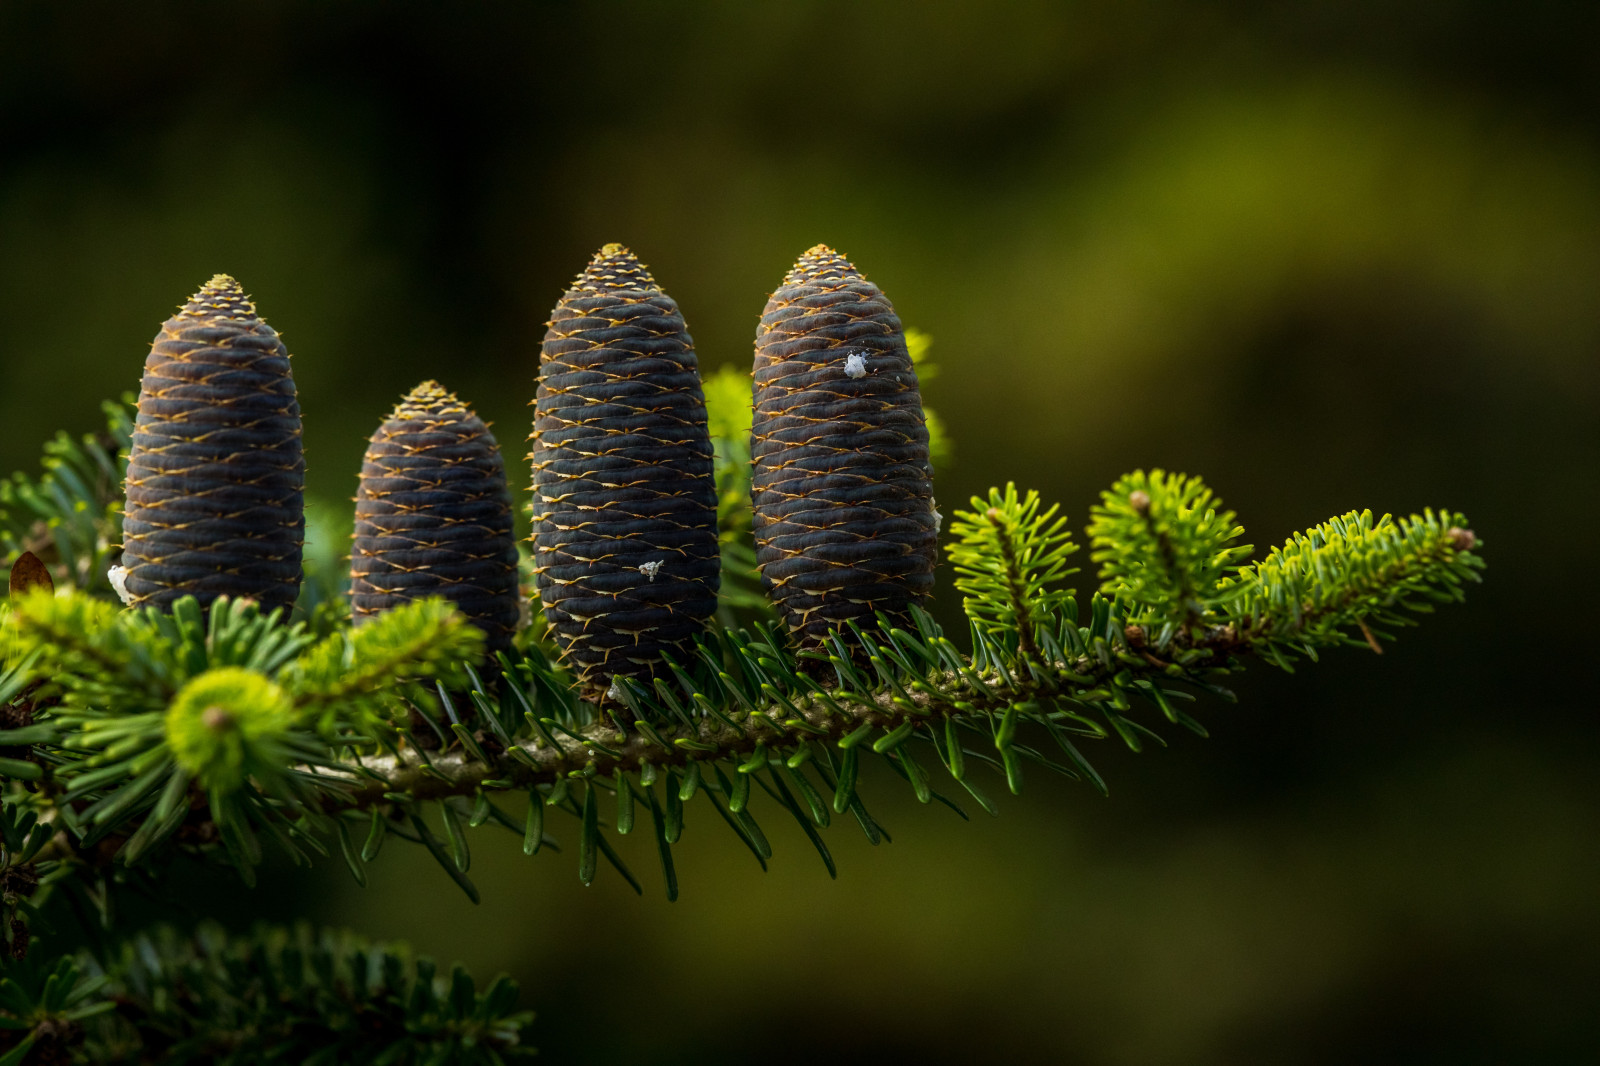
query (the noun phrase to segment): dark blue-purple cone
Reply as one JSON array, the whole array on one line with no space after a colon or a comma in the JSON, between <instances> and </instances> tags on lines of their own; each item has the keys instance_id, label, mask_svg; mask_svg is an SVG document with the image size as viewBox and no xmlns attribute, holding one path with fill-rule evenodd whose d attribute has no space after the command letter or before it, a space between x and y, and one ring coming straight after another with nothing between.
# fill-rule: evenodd
<instances>
[{"instance_id":1,"label":"dark blue-purple cone","mask_svg":"<svg viewBox=\"0 0 1600 1066\"><path fill-rule=\"evenodd\" d=\"M413 388L371 438L360 477L351 560L351 604L353 621L358 625L381 612L433 595L452 602L470 622L485 633L487 650L491 653L510 647L520 613L516 550L510 497L500 450L487 425L468 407L432 380Z\"/></svg>"},{"instance_id":2,"label":"dark blue-purple cone","mask_svg":"<svg viewBox=\"0 0 1600 1066\"><path fill-rule=\"evenodd\" d=\"M820 244L802 256L767 303L756 337L752 439L752 502L757 559L764 584L790 631L812 645L849 621L873 627L877 611L899 622L932 592L938 526L933 503L927 430L916 376L899 320L886 296L842 256Z\"/></svg>"},{"instance_id":3,"label":"dark blue-purple cone","mask_svg":"<svg viewBox=\"0 0 1600 1066\"><path fill-rule=\"evenodd\" d=\"M304 524L301 419L288 351L233 278L218 274L164 325L145 364L127 474L121 578L129 605L167 608L181 596L194 595L204 607L221 595L252 598L268 610L292 605L299 591Z\"/></svg>"},{"instance_id":4,"label":"dark blue-purple cone","mask_svg":"<svg viewBox=\"0 0 1600 1066\"><path fill-rule=\"evenodd\" d=\"M693 343L676 304L631 253L619 245L606 245L555 307L543 345L533 441L535 570L540 598L558 644L588 695L603 698L615 676L649 678L665 670L662 654L671 652L682 662L715 610L720 574L712 448Z\"/></svg>"}]
</instances>

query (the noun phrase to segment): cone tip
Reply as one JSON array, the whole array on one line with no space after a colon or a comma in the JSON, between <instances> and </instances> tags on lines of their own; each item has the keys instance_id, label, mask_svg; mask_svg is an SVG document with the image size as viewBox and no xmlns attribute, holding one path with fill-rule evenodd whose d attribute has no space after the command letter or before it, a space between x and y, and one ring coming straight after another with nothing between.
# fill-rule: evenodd
<instances>
[{"instance_id":1,"label":"cone tip","mask_svg":"<svg viewBox=\"0 0 1600 1066\"><path fill-rule=\"evenodd\" d=\"M574 285L574 291L596 291L640 289L650 291L659 290L659 286L649 270L626 245L612 241L602 246L578 277Z\"/></svg>"},{"instance_id":2,"label":"cone tip","mask_svg":"<svg viewBox=\"0 0 1600 1066\"><path fill-rule=\"evenodd\" d=\"M864 281L865 277L849 259L828 245L819 243L813 246L800 256L788 273L785 279L785 284L799 284L829 281Z\"/></svg>"},{"instance_id":3,"label":"cone tip","mask_svg":"<svg viewBox=\"0 0 1600 1066\"><path fill-rule=\"evenodd\" d=\"M405 395L395 409L394 416L404 418L431 414L458 413L464 415L471 413L454 393L446 389L437 380L429 379L418 384Z\"/></svg>"},{"instance_id":4,"label":"cone tip","mask_svg":"<svg viewBox=\"0 0 1600 1066\"><path fill-rule=\"evenodd\" d=\"M250 320L256 316L255 306L234 276L218 272L198 290L180 310L183 314L193 317L222 318L239 321Z\"/></svg>"},{"instance_id":5,"label":"cone tip","mask_svg":"<svg viewBox=\"0 0 1600 1066\"><path fill-rule=\"evenodd\" d=\"M414 387L407 396L411 398L453 398L453 394L448 391L436 379L427 379Z\"/></svg>"}]
</instances>

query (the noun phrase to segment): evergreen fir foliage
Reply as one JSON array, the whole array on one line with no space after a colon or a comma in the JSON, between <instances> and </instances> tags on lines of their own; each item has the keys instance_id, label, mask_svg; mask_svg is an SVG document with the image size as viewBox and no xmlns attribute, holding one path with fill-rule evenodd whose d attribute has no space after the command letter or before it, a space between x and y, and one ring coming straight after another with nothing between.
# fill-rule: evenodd
<instances>
[{"instance_id":1,"label":"evergreen fir foliage","mask_svg":"<svg viewBox=\"0 0 1600 1066\"><path fill-rule=\"evenodd\" d=\"M462 1066L499 1066L532 1061L536 1052L528 1039L532 1013L516 1010L517 985L503 976L481 991L460 967L442 975L427 958L414 958L403 946L370 944L351 934L265 927L238 938L207 922L191 937L164 926L135 936L102 956L67 956L49 968L25 967L0 983L0 1063L77 1061L128 1066L251 1066L265 1062L292 1066L422 1066L438 1062Z\"/></svg>"},{"instance_id":2,"label":"evergreen fir foliage","mask_svg":"<svg viewBox=\"0 0 1600 1066\"><path fill-rule=\"evenodd\" d=\"M1064 517L1058 517L1058 506L1043 508L1036 490L1019 496L1014 485L1008 484L1005 490L992 489L988 499L972 498L973 512L957 511L952 518L950 534L954 540L946 547L956 571L955 587L965 595L963 606L975 625L996 636L1014 635L1020 646L1035 652L1033 633L1038 625L1045 624L1070 602L1072 593L1061 583L1077 569L1067 567L1067 559L1077 550Z\"/></svg>"},{"instance_id":3,"label":"evergreen fir foliage","mask_svg":"<svg viewBox=\"0 0 1600 1066\"><path fill-rule=\"evenodd\" d=\"M1222 581L1253 549L1234 543L1244 532L1231 511L1217 511L1220 503L1199 478L1157 470L1127 474L1103 494L1101 502L1093 508L1088 530L1093 550L1091 560L1100 564L1101 592L1128 605L1130 621L1160 632L1160 645L1184 627L1199 624L1225 597Z\"/></svg>"},{"instance_id":4,"label":"evergreen fir foliage","mask_svg":"<svg viewBox=\"0 0 1600 1066\"><path fill-rule=\"evenodd\" d=\"M26 552L46 561L57 584L70 585L108 597L114 593L107 576L120 535L121 494L133 424L130 395L121 401L102 404L107 428L75 439L62 431L44 447L43 474L35 479L20 472L0 482L0 550L7 568Z\"/></svg>"},{"instance_id":5,"label":"evergreen fir foliage","mask_svg":"<svg viewBox=\"0 0 1600 1066\"><path fill-rule=\"evenodd\" d=\"M970 624L971 651L962 651L925 612L912 610L905 625L848 626L797 656L771 621L714 631L652 683L624 682L614 712L577 698L566 673L533 645L483 664L481 635L446 601L424 600L321 638L248 602L219 601L207 617L191 599L171 611L125 611L82 593L27 592L13 606L11 656L27 663L41 706L29 727L0 734L0 743L26 747L27 778L49 786L14 800L70 830L48 855L114 841L119 863L146 864L200 823L199 847L222 848L245 875L261 861L263 836L303 860L340 848L361 877L361 858L345 843L358 825L375 848L391 833L423 843L470 896L465 828L493 821L523 834L531 851L544 844L543 811L552 807L577 819L581 875L594 877L596 856L622 864L600 819L632 830L634 805L663 810L658 842L666 866L692 800L701 793L761 860L768 850L749 801L763 792L815 834L837 813L853 813L874 840L881 834L854 788L861 758L883 758L921 800L944 799L924 761L931 757L980 807L993 808L977 775L988 765L1016 792L1026 762L1100 784L1077 741L1115 735L1137 749L1161 719L1200 729L1179 705L1219 686L1248 651L1285 664L1293 650L1356 640L1351 633L1459 593L1479 564L1460 516L1334 522L1199 592L1202 601L1224 604L1163 644L1140 623L1149 605L1094 593L1085 611L1066 582L1072 544L1057 510L1010 486L954 516L952 553ZM540 819L513 817L495 795L527 796ZM442 842L428 824L427 803L438 803ZM1061 750L1055 757L1036 745L1028 727Z\"/></svg>"},{"instance_id":6,"label":"evergreen fir foliage","mask_svg":"<svg viewBox=\"0 0 1600 1066\"><path fill-rule=\"evenodd\" d=\"M703 826L724 827L765 869L773 817L796 822L830 874L836 869L826 833L849 821L875 845L889 838L859 786L864 765L878 761L922 803L996 813L998 791L1020 792L1027 771L1056 773L1107 790L1086 753L1110 737L1137 751L1172 725L1205 733L1191 706L1200 697L1232 698L1225 683L1254 656L1283 667L1335 645L1380 646L1393 628L1463 594L1484 563L1463 515L1431 511L1401 519L1353 513L1316 526L1252 563L1238 524L1198 479L1151 470L1121 478L1092 510L1087 533L1098 582L1079 594L1069 521L1053 504L1008 484L952 515L946 542L966 625L951 635L917 605L847 618L799 644L755 590L746 447L750 390L744 375L723 375L709 383L723 572L736 576L715 623L663 646L648 670L610 675L607 693L579 681L538 622L495 650L455 603L430 597L381 611L358 626L331 610L306 620L241 597L179 597L162 607L122 609L100 573L104 516L114 514L117 478L85 479L83 470L116 471L119 460L96 440L56 442L45 478L13 481L9 500L54 501L4 525L17 576L0 620L0 912L10 979L0 990L0 1061L242 1062L246 1040L264 1040L290 1062L513 1062L526 1053L527 1020L504 982L478 994L469 979L347 940L278 929L239 939L156 931L131 940L111 919L116 896L155 879L180 854L230 864L247 883L265 862L343 862L359 883L390 838L421 847L470 900L472 848L507 846L573 863L585 883L611 869L641 892L634 862L656 864L667 897L679 894L678 842ZM64 957L48 925L76 914L93 945L82 957ZM17 549L43 546L37 570Z\"/></svg>"},{"instance_id":7,"label":"evergreen fir foliage","mask_svg":"<svg viewBox=\"0 0 1600 1066\"><path fill-rule=\"evenodd\" d=\"M32 797L35 808L75 834L73 853L96 845L127 865L181 837L200 800L208 801L213 829L202 835L221 845L248 880L262 857L258 831L268 833L296 858L326 850L315 834L334 831L320 815L325 792L338 784L318 777L342 767L338 753L352 743L391 744L406 707L432 707L422 683L463 683L482 647L482 636L443 600L424 600L386 613L374 623L313 641L302 623L287 624L248 601L217 600L205 615L194 598L179 599L168 614L154 607L117 613L108 603L77 592L57 596L36 588L14 604L15 654L29 661L40 686L34 696L48 706L27 728L0 735L13 744L28 738L42 789Z\"/></svg>"},{"instance_id":8,"label":"evergreen fir foliage","mask_svg":"<svg viewBox=\"0 0 1600 1066\"><path fill-rule=\"evenodd\" d=\"M1350 512L1298 534L1258 562L1244 566L1220 588L1235 640L1286 669L1297 650L1315 659L1317 646L1365 643L1381 653L1378 637L1393 637L1371 627L1414 625L1412 614L1431 612L1436 604L1462 601L1467 584L1478 581L1483 562L1475 550L1482 545L1462 514L1430 510L1398 520L1388 515L1375 519L1370 511Z\"/></svg>"},{"instance_id":9,"label":"evergreen fir foliage","mask_svg":"<svg viewBox=\"0 0 1600 1066\"><path fill-rule=\"evenodd\" d=\"M248 780L271 781L288 764L290 753L281 748L297 722L292 701L281 687L258 672L233 665L210 669L186 682L173 698L165 714L165 733L177 768L210 793L226 794L243 786Z\"/></svg>"}]
</instances>

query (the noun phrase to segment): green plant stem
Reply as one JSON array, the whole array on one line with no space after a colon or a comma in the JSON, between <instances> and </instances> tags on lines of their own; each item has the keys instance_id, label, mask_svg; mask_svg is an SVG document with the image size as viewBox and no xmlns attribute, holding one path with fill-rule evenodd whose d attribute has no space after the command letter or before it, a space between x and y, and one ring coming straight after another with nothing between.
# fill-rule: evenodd
<instances>
[{"instance_id":1,"label":"green plant stem","mask_svg":"<svg viewBox=\"0 0 1600 1066\"><path fill-rule=\"evenodd\" d=\"M412 752L362 762L360 771L347 774L350 790L323 800L324 813L368 808L390 802L385 794L404 793L422 802L484 792L522 790L569 776L605 776L635 771L648 764L670 768L698 761L716 762L740 758L763 743L769 751L786 750L799 744L837 741L867 724L889 732L904 725L941 723L947 717L987 721L989 715L1023 702L1054 697L1094 700L1092 693L1126 670L1134 679L1160 677L1166 684L1189 679L1170 676L1170 665L1152 656L1125 654L1106 663L1090 656L1041 668L1036 650L1032 669L1003 676L993 672L983 678L990 692L977 691L966 678L951 672L935 675L935 685L917 684L901 696L886 692L868 700L840 692L830 693L833 708L818 699L790 698L788 708L776 702L733 718L733 726L708 718L693 728L656 726L654 731L669 743L667 749L637 732L621 739L613 726L598 723L577 732L586 743L553 735L554 744L537 740L519 741L520 756L507 752L488 764L458 752L428 755L426 764ZM1225 654L1207 660L1206 670L1225 662ZM693 746L672 743L679 739L689 740Z\"/></svg>"},{"instance_id":2,"label":"green plant stem","mask_svg":"<svg viewBox=\"0 0 1600 1066\"><path fill-rule=\"evenodd\" d=\"M991 507L985 513L985 517L996 530L996 538L1003 560L1007 593L1017 624L1019 657L1028 662L1039 662L1039 652L1035 639L1032 613L1022 581L1020 563L1016 556L1012 535L999 508Z\"/></svg>"},{"instance_id":3,"label":"green plant stem","mask_svg":"<svg viewBox=\"0 0 1600 1066\"><path fill-rule=\"evenodd\" d=\"M1183 611L1185 627L1190 627L1200 618L1203 608L1190 581L1188 572L1180 566L1168 532L1157 525L1147 494L1135 493L1135 495L1145 495L1142 508L1136 501L1134 506L1141 516L1147 529L1156 541L1161 562L1176 590L1177 600Z\"/></svg>"}]
</instances>

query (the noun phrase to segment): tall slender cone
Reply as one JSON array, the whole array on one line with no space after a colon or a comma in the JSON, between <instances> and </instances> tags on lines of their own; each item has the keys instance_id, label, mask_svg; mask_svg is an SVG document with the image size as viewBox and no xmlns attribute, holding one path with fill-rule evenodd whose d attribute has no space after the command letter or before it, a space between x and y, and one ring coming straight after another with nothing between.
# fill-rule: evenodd
<instances>
[{"instance_id":1,"label":"tall slender cone","mask_svg":"<svg viewBox=\"0 0 1600 1066\"><path fill-rule=\"evenodd\" d=\"M900 620L932 591L938 524L933 502L927 431L917 381L900 322L886 296L841 255L820 244L803 255L767 302L756 336L752 445L752 501L757 558L763 582L791 631L806 644L849 621L872 625L875 611Z\"/></svg>"},{"instance_id":2,"label":"tall slender cone","mask_svg":"<svg viewBox=\"0 0 1600 1066\"><path fill-rule=\"evenodd\" d=\"M384 611L424 597L440 596L455 604L471 623L484 631L489 654L510 647L520 612L516 547L510 497L500 450L487 425L454 395L430 379L413 389L371 437L360 476L352 554L351 612L357 625Z\"/></svg>"},{"instance_id":3,"label":"tall slender cone","mask_svg":"<svg viewBox=\"0 0 1600 1066\"><path fill-rule=\"evenodd\" d=\"M616 676L648 678L663 670L663 652L684 653L715 611L720 574L712 448L694 346L677 306L632 253L618 244L607 244L555 307L543 345L533 441L535 571L541 601L565 657L590 695L604 696Z\"/></svg>"},{"instance_id":4,"label":"tall slender cone","mask_svg":"<svg viewBox=\"0 0 1600 1066\"><path fill-rule=\"evenodd\" d=\"M299 590L304 525L302 427L288 351L232 277L218 274L163 326L145 363L127 475L122 571L117 574L129 605L165 607L191 593L206 607L219 595L253 598L268 610L292 605Z\"/></svg>"}]
</instances>

